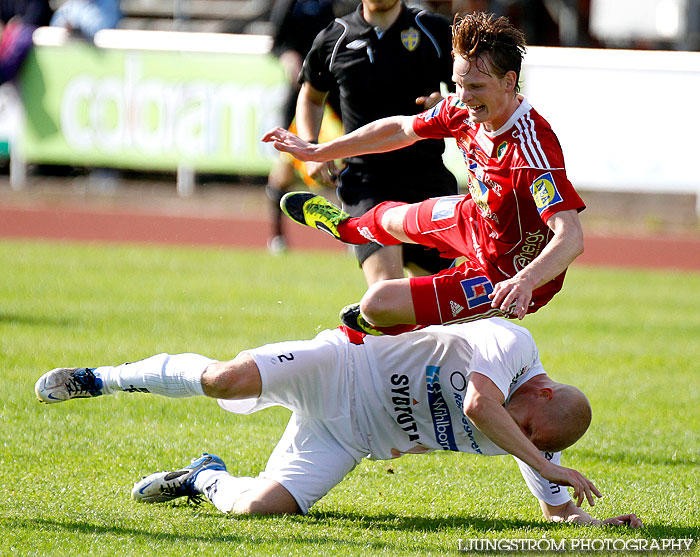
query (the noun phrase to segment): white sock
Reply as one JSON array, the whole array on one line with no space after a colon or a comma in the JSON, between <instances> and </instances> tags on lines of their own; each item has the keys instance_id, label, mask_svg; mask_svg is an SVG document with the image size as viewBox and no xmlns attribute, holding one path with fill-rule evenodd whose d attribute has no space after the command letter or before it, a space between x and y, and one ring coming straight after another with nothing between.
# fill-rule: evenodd
<instances>
[{"instance_id":1,"label":"white sock","mask_svg":"<svg viewBox=\"0 0 700 557\"><path fill-rule=\"evenodd\" d=\"M187 353L178 355L160 354L136 362L123 364L115 367L107 366L98 367L93 372L103 380L103 391L107 394L111 394L116 391L139 392L147 392L174 398L179 398L203 395L201 377L207 366L215 360L196 354Z\"/></svg>"},{"instance_id":2,"label":"white sock","mask_svg":"<svg viewBox=\"0 0 700 557\"><path fill-rule=\"evenodd\" d=\"M194 484L195 489L205 495L210 502L218 509L226 514L231 511L237 499L245 492L251 489L256 482L256 478L248 477L235 477L231 475L226 471L204 470L196 476Z\"/></svg>"}]
</instances>

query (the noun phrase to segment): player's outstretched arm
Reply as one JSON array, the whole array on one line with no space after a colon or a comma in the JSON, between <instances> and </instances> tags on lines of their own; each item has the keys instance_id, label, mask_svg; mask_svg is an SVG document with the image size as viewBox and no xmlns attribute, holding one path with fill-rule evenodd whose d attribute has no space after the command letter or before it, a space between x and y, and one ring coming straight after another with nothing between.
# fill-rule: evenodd
<instances>
[{"instance_id":1,"label":"player's outstretched arm","mask_svg":"<svg viewBox=\"0 0 700 557\"><path fill-rule=\"evenodd\" d=\"M301 139L296 135L280 127L273 128L262 137L262 142L270 142L277 150L289 153L301 161L323 162L365 154L386 152L402 148L412 144L421 138L413 131L413 124L414 116L392 116L372 122L350 133L328 142L320 144L310 143Z\"/></svg>"},{"instance_id":2,"label":"player's outstretched arm","mask_svg":"<svg viewBox=\"0 0 700 557\"><path fill-rule=\"evenodd\" d=\"M475 372L471 374L464 402L464 413L479 430L498 446L527 464L546 479L557 484L573 487L575 500L579 506L585 498L592 507L595 503L594 498L602 496L592 481L574 469L559 466L545 459L540 451L523 432L503 406L504 398L503 394L489 378L482 374Z\"/></svg>"},{"instance_id":3,"label":"player's outstretched arm","mask_svg":"<svg viewBox=\"0 0 700 557\"><path fill-rule=\"evenodd\" d=\"M595 519L570 500L566 503L556 506L550 505L543 501L539 501L545 518L553 522L557 522L579 524L585 524L598 526L603 525L628 526L632 528L639 528L643 526L642 521L633 513L618 516L602 520Z\"/></svg>"}]
</instances>

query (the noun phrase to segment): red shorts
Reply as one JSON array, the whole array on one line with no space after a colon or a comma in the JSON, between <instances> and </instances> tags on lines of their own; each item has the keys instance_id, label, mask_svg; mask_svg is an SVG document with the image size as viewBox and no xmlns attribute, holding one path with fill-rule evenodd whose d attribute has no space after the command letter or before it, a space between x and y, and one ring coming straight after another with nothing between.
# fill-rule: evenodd
<instances>
[{"instance_id":1,"label":"red shorts","mask_svg":"<svg viewBox=\"0 0 700 557\"><path fill-rule=\"evenodd\" d=\"M423 202L411 204L404 220L404 230L408 237L415 242L424 246L438 249L446 257L453 258L461 256L466 256L472 258L477 254L474 245L475 239L470 232L471 216L473 205L467 196L458 195L429 199Z\"/></svg>"},{"instance_id":2,"label":"red shorts","mask_svg":"<svg viewBox=\"0 0 700 557\"><path fill-rule=\"evenodd\" d=\"M493 285L508 278L492 266L481 262L479 244L471 232L471 203L465 195L430 199L411 206L404 220L404 230L409 238L419 244L437 249L447 257L465 256L468 260L460 265L430 276L410 278L410 287L417 323L422 325L455 323L495 316L509 316L492 306L489 296L493 290ZM532 301L527 313L532 313L547 303L562 288L563 275L533 291Z\"/></svg>"}]
</instances>

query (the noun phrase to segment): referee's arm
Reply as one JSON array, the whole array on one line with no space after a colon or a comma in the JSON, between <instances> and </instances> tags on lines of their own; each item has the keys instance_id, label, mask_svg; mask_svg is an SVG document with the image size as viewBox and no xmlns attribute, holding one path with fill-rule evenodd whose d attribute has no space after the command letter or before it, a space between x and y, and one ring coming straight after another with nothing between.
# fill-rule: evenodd
<instances>
[{"instance_id":1,"label":"referee's arm","mask_svg":"<svg viewBox=\"0 0 700 557\"><path fill-rule=\"evenodd\" d=\"M319 135L323 118L327 93L316 89L307 82L302 85L298 98L296 108L296 127L298 136L309 142L316 143Z\"/></svg>"}]
</instances>

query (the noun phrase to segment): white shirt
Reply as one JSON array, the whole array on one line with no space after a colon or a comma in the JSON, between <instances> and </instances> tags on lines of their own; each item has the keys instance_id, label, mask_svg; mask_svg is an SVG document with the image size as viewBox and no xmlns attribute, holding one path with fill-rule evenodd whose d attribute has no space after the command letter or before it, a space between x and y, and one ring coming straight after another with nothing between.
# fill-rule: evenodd
<instances>
[{"instance_id":1,"label":"white shirt","mask_svg":"<svg viewBox=\"0 0 700 557\"><path fill-rule=\"evenodd\" d=\"M358 422L367 435L371 459L395 458L405 453L420 453L436 450L447 450L488 455L508 454L479 431L463 413L463 402L471 372L477 372L486 376L502 391L506 402L519 387L534 376L546 373L540 361L537 348L528 330L504 319L484 319L471 322L446 326L434 326L400 336L365 337L366 370L357 370L356 377L358 392ZM533 469L516 458L526 483L536 497L553 505L562 504L570 499L567 491L543 478ZM559 464L560 453L543 453L545 457Z\"/></svg>"},{"instance_id":2,"label":"white shirt","mask_svg":"<svg viewBox=\"0 0 700 557\"><path fill-rule=\"evenodd\" d=\"M323 331L313 340L285 342L267 345L249 351L260 371L262 383L262 395L254 399L218 401L225 410L237 413L251 413L273 405L282 405L295 413L300 424L320 423L323 427L306 433L316 438L325 434L357 458L384 459L395 458L407 453L423 453L435 450L448 450L488 455L507 454L479 431L463 413L463 402L471 373L476 371L488 377L501 391L507 401L520 385L537 375L544 373L534 341L527 330L507 320L494 318L447 326L435 326L397 336L365 337L362 345L351 344L340 329ZM552 505L562 504L570 500L567 490L542 478L534 469L516 459L526 483L535 497ZM559 465L560 453L542 453L553 462Z\"/></svg>"}]
</instances>

